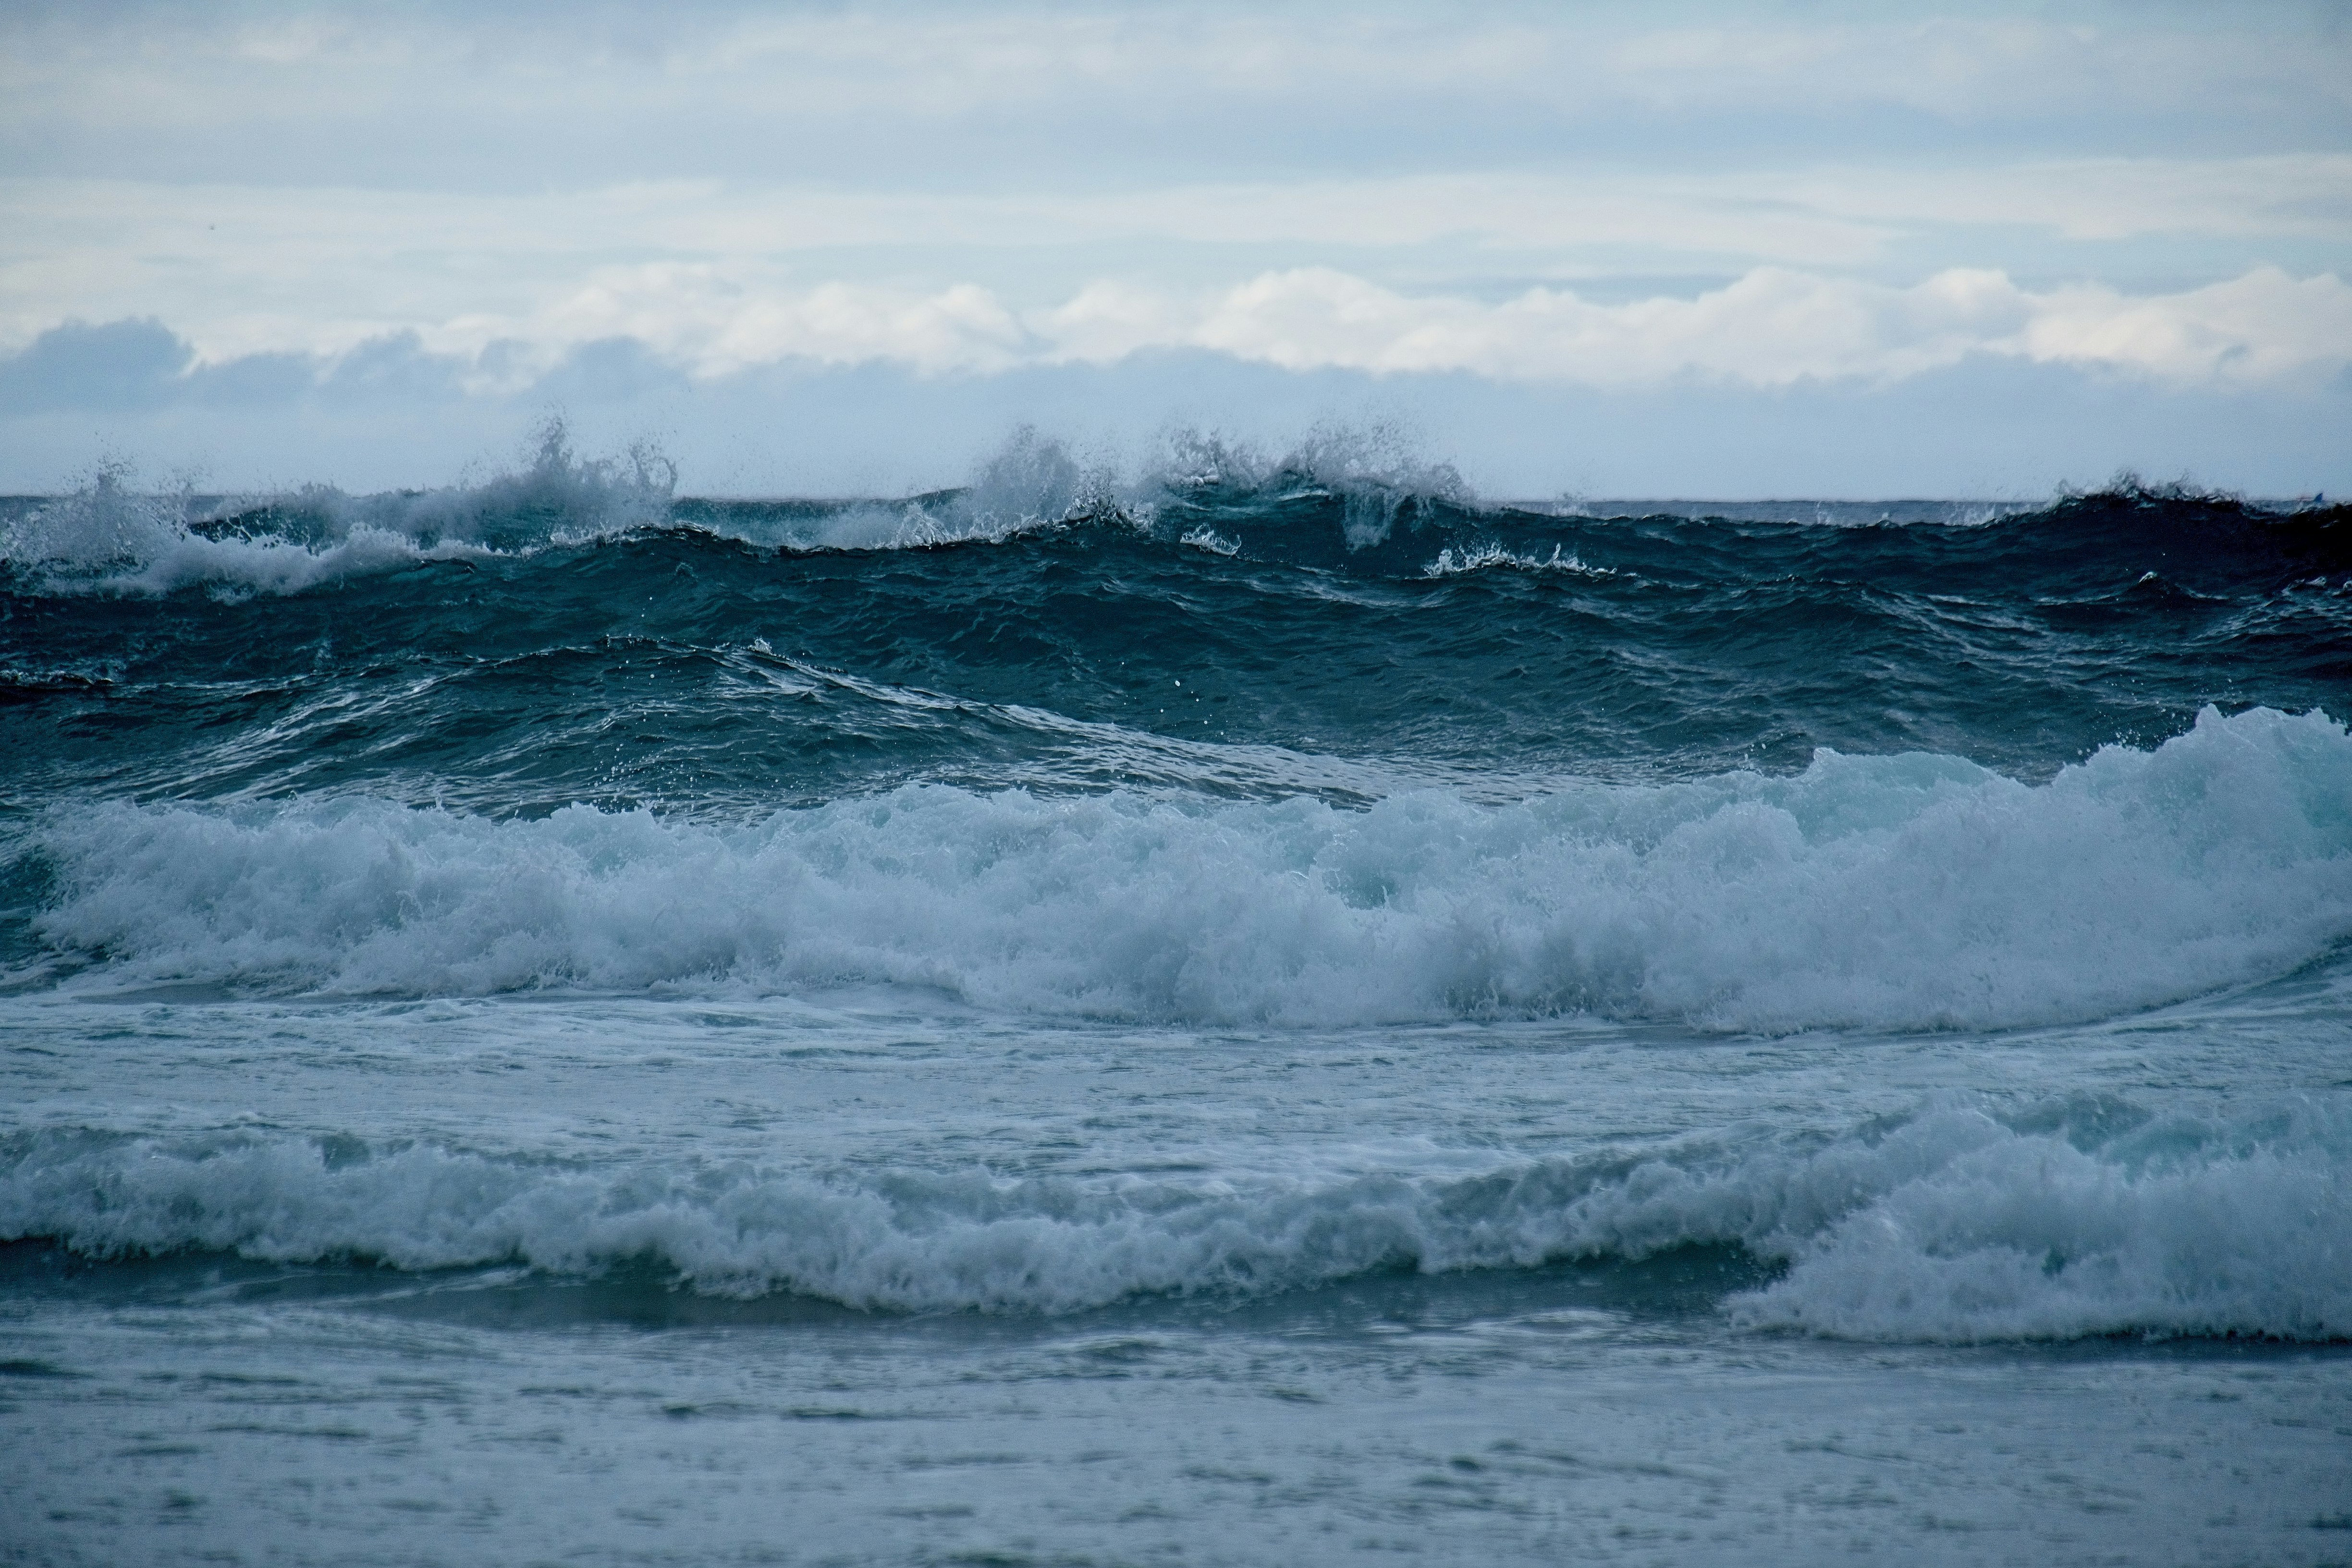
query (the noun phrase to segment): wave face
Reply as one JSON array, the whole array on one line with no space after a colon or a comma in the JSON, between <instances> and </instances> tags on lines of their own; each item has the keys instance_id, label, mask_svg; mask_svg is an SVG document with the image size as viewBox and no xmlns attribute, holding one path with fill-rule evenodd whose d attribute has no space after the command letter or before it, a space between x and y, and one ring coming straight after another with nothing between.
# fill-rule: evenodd
<instances>
[{"instance_id":1,"label":"wave face","mask_svg":"<svg viewBox=\"0 0 2352 1568\"><path fill-rule=\"evenodd\" d=\"M1485 795L1528 795L1553 776L1652 778L1801 770L1818 747L1854 755L1936 751L2034 780L2117 740L2147 747L2180 731L2205 704L2342 710L2352 668L2352 520L2343 508L2276 513L2226 499L2128 489L2019 512L1949 506L1734 508L1742 516L1580 515L1478 502L1447 468L1335 440L1269 461L1193 440L1139 479L1097 473L1034 435L1014 441L961 489L900 501L723 502L673 500L667 469L651 456L584 462L554 434L527 468L467 489L352 499L324 489L236 503L135 495L113 479L0 520L0 735L23 788L215 799L350 788L500 813L646 802L730 813L922 783L1092 790L1129 783L1273 799L1304 791L1362 805L1411 779Z\"/></svg>"},{"instance_id":2,"label":"wave face","mask_svg":"<svg viewBox=\"0 0 2352 1568\"><path fill-rule=\"evenodd\" d=\"M1501 1163L1478 1174L1395 1173L1320 1181L1003 1179L984 1173L771 1169L750 1163L583 1165L499 1158L433 1143L380 1146L251 1133L195 1140L22 1134L0 1148L0 1233L54 1237L84 1253L111 1257L199 1248L275 1261L359 1261L424 1271L512 1263L571 1273L649 1261L705 1291L748 1296L782 1289L863 1309L1068 1312L1141 1295L1261 1294L1381 1272L1527 1268L1580 1259L1643 1258L1694 1246L1735 1246L1780 1268L1777 1279L1727 1303L1740 1323L1872 1339L1961 1342L2132 1332L2336 1340L2352 1334L2352 1124L2290 1108L2233 1121L2044 1113L2004 1120L1969 1104L1944 1103L1821 1143L1695 1140L1664 1153Z\"/></svg>"},{"instance_id":3,"label":"wave face","mask_svg":"<svg viewBox=\"0 0 2352 1568\"><path fill-rule=\"evenodd\" d=\"M43 1237L94 1257L210 1249L284 1261L599 1273L646 1264L699 1291L800 1293L861 1309L1060 1313L1139 1298L1301 1290L1390 1271L1521 1271L1728 1247L1754 1265L1715 1321L1746 1331L1945 1342L2135 1333L2338 1339L2352 1333L2352 1117L2326 1042L2352 1037L2352 513L2129 484L2040 505L1505 505L1388 438L1328 431L1278 457L1192 435L1124 472L1022 431L957 489L894 499L693 500L656 452L583 458L553 426L515 472L426 493L154 496L110 473L74 496L0 501L0 1033L37 1047L0 1129L0 1240ZM679 1049L691 1092L607 1152L423 1111L436 1013L470 1010L568 1095L579 1074L529 1019L627 1005L694 1039L727 1007L946 1020L947 1054L1008 1033L1050 1062L999 1121L955 1121L992 1083L887 1116L845 1090L817 1121L714 1131L740 1069ZM144 1110L153 1063L120 1067L115 1019L173 1011L321 1019L333 1048L240 1043L270 1061L252 1116ZM1215 1112L1154 1144L1151 1111L1078 1104L1197 1033L1262 1066L1308 1037L1345 1037L1374 1064L1328 1088L1181 1086ZM1631 1112L1598 1132L1538 1092L1559 1061L1473 1095L1485 1037L1673 1041L1697 1067L1622 1057ZM1246 1142L1327 1094L1378 1123L1378 1158L1347 1152L1345 1126ZM1886 1064L1939 1051L1982 1068L1885 1087Z\"/></svg>"}]
</instances>

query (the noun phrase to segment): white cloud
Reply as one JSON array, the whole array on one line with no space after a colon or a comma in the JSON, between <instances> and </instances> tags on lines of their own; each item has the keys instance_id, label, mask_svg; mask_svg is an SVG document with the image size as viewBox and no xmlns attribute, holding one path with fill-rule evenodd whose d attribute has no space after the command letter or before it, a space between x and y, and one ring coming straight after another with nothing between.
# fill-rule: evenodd
<instances>
[{"instance_id":1,"label":"white cloud","mask_svg":"<svg viewBox=\"0 0 2352 1568\"><path fill-rule=\"evenodd\" d=\"M0 349L65 320L158 315L189 335L207 360L268 350L332 352L384 332L414 330L447 350L471 352L499 334L564 342L618 333L664 344L705 337L745 298L783 299L826 280L919 299L963 282L985 287L1014 312L1058 306L1078 321L1114 310L1108 293L1072 300L1081 283L1107 278L1155 297L1214 286L1244 274L1328 265L1415 292L1493 296L1496 275L1574 286L1584 277L1631 272L1741 275L1761 266L1904 281L1923 270L1912 257L1968 232L1975 266L2047 269L2057 237L2157 235L2128 258L2141 275L2174 270L2168 247L2186 238L2304 245L2327 259L2352 256L2352 154L2311 153L2225 160L2075 160L1942 171L1867 164L1667 177L1607 171L1481 172L1150 188L1094 194L878 191L674 180L527 195L30 179L0 182ZM841 318L843 352L872 334ZM1121 247L1128 259L1107 266L1098 254Z\"/></svg>"},{"instance_id":2,"label":"white cloud","mask_svg":"<svg viewBox=\"0 0 2352 1568\"><path fill-rule=\"evenodd\" d=\"M2030 293L1996 270L1947 269L1906 289L1764 268L1696 299L1652 298L1617 305L1593 304L1565 289L1534 289L1504 302L1405 295L1330 268L1302 268L1265 274L1201 303L1189 313L1141 291L1096 289L1032 321L1066 357L1107 361L1146 347L1198 347L1296 370L1338 368L1377 373L1459 372L1507 381L1638 386L1684 375L1757 385L1781 385L1806 379L1900 380L1979 353L2115 368L2178 382L2255 382L2352 364L2352 289L2332 274L2296 281L2273 268L2187 293L2134 298L2093 286Z\"/></svg>"},{"instance_id":3,"label":"white cloud","mask_svg":"<svg viewBox=\"0 0 2352 1568\"><path fill-rule=\"evenodd\" d=\"M1981 354L2105 368L2176 384L2247 384L2352 365L2352 289L2331 273L2297 280L2273 268L2195 290L2138 297L2088 284L2032 292L1996 270L1948 268L1906 288L1767 267L1690 300L1663 295L1604 305L1565 289L1534 288L1500 301L1400 291L1331 268L1268 270L1227 288L1180 292L1107 280L1087 285L1064 303L1022 311L971 283L928 292L836 280L802 289L742 289L706 272L685 277L659 268L616 271L536 319L475 322L454 337L546 342L635 336L707 377L788 358L839 364L886 361L928 374L992 374L1027 364L1114 363L1143 351L1196 349L1295 371L1334 369L1376 374L1461 373L1503 382L1637 387L1685 377L1753 386L1783 386L1809 379L1893 383Z\"/></svg>"},{"instance_id":4,"label":"white cloud","mask_svg":"<svg viewBox=\"0 0 2352 1568\"><path fill-rule=\"evenodd\" d=\"M473 364L477 390L513 390L583 342L625 337L704 378L782 359L894 363L938 377L1193 349L1269 365L1630 387L1685 377L1770 387L1810 377L1887 384L1975 355L2105 367L2168 384L2223 385L2324 374L2352 360L2352 52L2323 5L2146 13L2086 0L1944 16L1829 4L1763 15L1737 5L1121 5L1078 4L626 7L276 5L205 11L147 5L0 11L0 353L65 320L162 319L212 364L268 350L331 357L397 332Z\"/></svg>"},{"instance_id":5,"label":"white cloud","mask_svg":"<svg viewBox=\"0 0 2352 1568\"><path fill-rule=\"evenodd\" d=\"M2352 363L2352 289L2332 273L2297 280L2276 268L2263 267L2233 280L2169 296L2133 299L2102 287L2077 287L2047 295L2013 348L2032 359L2128 367L2175 381L2259 382L2313 369L2333 370Z\"/></svg>"},{"instance_id":6,"label":"white cloud","mask_svg":"<svg viewBox=\"0 0 2352 1568\"><path fill-rule=\"evenodd\" d=\"M1905 290L1773 268L1757 268L1728 287L1691 299L1653 298L1613 306L1590 303L1570 291L1537 288L1495 306L1456 298L1405 297L1344 274L1312 268L1265 275L1228 292L1203 314L1190 335L1197 345L1296 369L1335 367L1379 372L1466 372L1504 380L1633 384L1688 374L1759 384L1780 384L1808 377L1897 378L1948 363L2011 336L2027 323L2027 299L1998 274L1950 270Z\"/></svg>"}]
</instances>

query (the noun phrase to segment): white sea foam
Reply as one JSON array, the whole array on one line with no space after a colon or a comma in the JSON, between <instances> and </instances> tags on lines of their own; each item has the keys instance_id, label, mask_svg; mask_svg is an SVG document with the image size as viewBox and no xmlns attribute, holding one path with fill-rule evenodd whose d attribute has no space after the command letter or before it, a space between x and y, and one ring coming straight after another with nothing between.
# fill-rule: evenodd
<instances>
[{"instance_id":1,"label":"white sea foam","mask_svg":"<svg viewBox=\"0 0 2352 1568\"><path fill-rule=\"evenodd\" d=\"M1957 1156L1885 1193L1790 1248L1796 1265L1782 1280L1734 1305L1739 1321L1847 1337L1979 1341L2136 1331L2195 1334L2252 1333L2300 1339L2352 1338L2352 1160L2341 1123L2302 1126L2248 1148L2203 1128L2159 1127L2144 1158L2079 1149L2062 1138L1988 1131L1956 1139Z\"/></svg>"},{"instance_id":2,"label":"white sea foam","mask_svg":"<svg viewBox=\"0 0 2352 1568\"><path fill-rule=\"evenodd\" d=\"M2034 786L1943 756L1849 757L1823 751L1796 777L1737 773L1668 786L1571 784L1522 804L1487 806L1438 790L1399 795L1360 812L1314 802L1230 803L1127 792L1066 799L919 784L728 827L574 806L537 821L500 821L357 797L208 807L116 803L60 808L34 823L20 847L53 863L58 892L33 929L58 951L101 961L78 984L201 983L249 990L430 995L550 986L777 990L879 983L942 989L979 1005L1024 1013L1314 1025L1585 1010L1732 1029L2000 1027L2097 1018L2288 973L2352 935L2352 736L2325 715L2205 711L2191 731L2149 752L2113 746Z\"/></svg>"},{"instance_id":3,"label":"white sea foam","mask_svg":"<svg viewBox=\"0 0 2352 1568\"><path fill-rule=\"evenodd\" d=\"M1238 554L1240 548L1238 542L1223 536L1204 524L1181 534L1179 542L1181 545L1205 551L1214 554L1229 557Z\"/></svg>"},{"instance_id":4,"label":"white sea foam","mask_svg":"<svg viewBox=\"0 0 2352 1568\"><path fill-rule=\"evenodd\" d=\"M2163 1119L2082 1148L2058 1130L2021 1130L1969 1103L1939 1103L1897 1124L1817 1141L1693 1141L1660 1153L1501 1163L1483 1175L1402 1172L1319 1182L1139 1177L1006 1180L974 1172L772 1169L745 1161L584 1167L419 1144L376 1147L269 1133L163 1140L51 1131L0 1142L0 1237L44 1237L108 1257L199 1247L286 1262L361 1258L411 1269L511 1263L571 1273L646 1260L705 1291L742 1296L782 1289L867 1308L1066 1312L1146 1294L1293 1289L1375 1271L1520 1268L1577 1258L1640 1258L1690 1245L1737 1245L1787 1269L1776 1282L1725 1303L1738 1324L1864 1338L1968 1341L2131 1332L2325 1339L2352 1336L2352 1128L2304 1109L2228 1124Z\"/></svg>"},{"instance_id":5,"label":"white sea foam","mask_svg":"<svg viewBox=\"0 0 2352 1568\"><path fill-rule=\"evenodd\" d=\"M1446 545L1423 571L1423 576L1433 578L1468 574L1494 569L1562 573L1580 576L1601 577L1617 575L1613 569L1591 567L1556 544L1548 557L1513 552L1497 543L1455 548Z\"/></svg>"},{"instance_id":6,"label":"white sea foam","mask_svg":"<svg viewBox=\"0 0 2352 1568\"><path fill-rule=\"evenodd\" d=\"M582 458L573 452L562 423L551 422L539 432L531 459L518 470L475 483L426 491L352 496L325 486L205 505L189 494L142 492L121 467L103 469L83 489L32 511L0 533L0 562L34 573L53 591L148 595L202 585L227 594L290 594L340 579L379 573L425 560L485 556L591 539L661 522L667 518L677 471L658 452L642 446L614 458Z\"/></svg>"}]
</instances>

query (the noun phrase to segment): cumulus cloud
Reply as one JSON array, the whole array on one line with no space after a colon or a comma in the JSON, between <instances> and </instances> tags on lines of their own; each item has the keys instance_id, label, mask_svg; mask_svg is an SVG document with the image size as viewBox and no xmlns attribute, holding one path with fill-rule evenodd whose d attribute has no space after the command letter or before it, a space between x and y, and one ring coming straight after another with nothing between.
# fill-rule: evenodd
<instances>
[{"instance_id":1,"label":"cumulus cloud","mask_svg":"<svg viewBox=\"0 0 2352 1568\"><path fill-rule=\"evenodd\" d=\"M1381 376L1458 373L1502 383L1636 388L1685 379L1765 389L1808 381L1890 384L1979 356L2112 371L2170 385L2244 386L2332 374L2352 365L2352 288L2332 273L2297 279L2271 267L2193 290L2136 296L2090 283L2030 290L1998 270L1950 268L1905 287L1767 267L1688 298L1661 294L1610 304L1540 285L1499 300L1401 291L1334 268L1270 269L1222 289L1179 291L1118 280L1088 283L1062 303L1024 311L973 283L927 290L835 279L805 287L746 287L710 268L614 268L542 313L446 323L437 334L392 333L314 360L317 382L331 389L410 385L418 377L473 395L514 394L593 350L706 381L778 363L893 365L926 375L982 375L1051 365L1111 366L1151 351L1199 351L1293 372L1343 371ZM57 328L0 367L0 397L13 404L154 403L174 384L216 395L257 358L194 363L186 345L153 321Z\"/></svg>"},{"instance_id":2,"label":"cumulus cloud","mask_svg":"<svg viewBox=\"0 0 2352 1568\"><path fill-rule=\"evenodd\" d=\"M1637 386L1687 376L1765 387L1811 379L1891 383L1979 354L2115 369L2178 383L2253 383L2352 365L2352 289L2332 273L2297 279L2273 268L2186 292L2136 297L2094 284L2030 291L1999 270L1950 268L1905 287L1767 267L1691 298L1657 295L1618 303L1594 302L1566 288L1535 287L1498 300L1398 290L1333 268L1270 270L1220 289L1183 291L1115 281L1089 283L1063 303L1022 312L970 283L929 293L842 282L774 293L738 289L711 276L637 271L610 275L538 321L510 323L517 335L642 336L706 376L789 358L838 364L886 360L929 374L989 374L1028 364L1109 364L1151 350L1202 350L1288 370L1467 374L1502 381Z\"/></svg>"},{"instance_id":3,"label":"cumulus cloud","mask_svg":"<svg viewBox=\"0 0 2352 1568\"><path fill-rule=\"evenodd\" d=\"M797 354L839 363L887 358L937 372L981 370L1057 358L1100 362L1140 348L1185 343L1287 364L1475 368L1499 375L1622 378L1661 360L1726 375L1893 374L1976 349L2132 364L2157 374L2270 374L2336 353L2330 293L2352 226L2352 155L2316 153L2249 159L2032 163L1923 175L1866 165L1639 179L1620 173L1448 174L1080 194L740 189L692 180L512 198L447 193L0 180L0 204L24 221L0 229L0 346L21 345L62 321L160 317L213 363L266 352L331 354L408 331L436 353L472 356L502 339L529 347L508 370L542 369L571 344L628 336L709 372ZM2204 276L2215 292L2153 295L2101 283L2097 267L2064 267L2083 286L2025 282L2021 266L1897 269L1897 258L2006 213L2003 233L2167 236L2120 259L2162 275L2185 242L2305 245L2297 290ZM1765 322L1803 320L1822 335L1792 360ZM1654 280L1673 273L1729 284L1696 300ZM2276 317L2309 310L2308 334Z\"/></svg>"},{"instance_id":4,"label":"cumulus cloud","mask_svg":"<svg viewBox=\"0 0 2352 1568\"><path fill-rule=\"evenodd\" d=\"M1464 372L1506 380L1633 385L1688 374L1766 386L1812 379L1899 380L1978 353L2126 369L2175 381L2258 381L2352 363L2352 289L2332 274L2297 280L2273 268L2189 292L2134 298L2095 285L2032 293L1995 270L1949 268L1906 288L1764 268L1694 299L1653 298L1611 306L1587 301L1570 290L1537 288L1492 305L1459 297L1410 297L1328 268L1265 273L1209 301L1171 332L1173 313L1131 299L1115 313L1108 298L1081 296L1068 310L1074 358L1158 345L1155 336L1298 370L1331 367L1376 372ZM1131 327L1124 345L1112 326Z\"/></svg>"},{"instance_id":5,"label":"cumulus cloud","mask_svg":"<svg viewBox=\"0 0 2352 1568\"><path fill-rule=\"evenodd\" d=\"M1449 375L1498 388L1883 388L1965 365L2079 367L2159 389L2308 388L2352 362L2352 84L2343 29L2305 1L2157 13L2091 0L1914 9L1542 4L1115 5L1099 1L758 6L691 0L660 12L528 0L482 10L435 0L388 9L324 0L206 10L111 0L0 12L0 410L157 410L205 398L208 418L275 399L482 405L557 385L737 389L817 366L930 379L1147 374L1148 364L1375 378ZM1989 405L1939 421L1998 420Z\"/></svg>"}]
</instances>

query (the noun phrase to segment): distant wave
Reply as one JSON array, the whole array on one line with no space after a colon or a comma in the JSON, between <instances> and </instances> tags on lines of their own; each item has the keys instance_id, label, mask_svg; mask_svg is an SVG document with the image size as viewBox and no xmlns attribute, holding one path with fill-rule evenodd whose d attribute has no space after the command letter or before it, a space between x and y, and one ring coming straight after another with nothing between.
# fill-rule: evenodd
<instances>
[{"instance_id":1,"label":"distant wave","mask_svg":"<svg viewBox=\"0 0 2352 1568\"><path fill-rule=\"evenodd\" d=\"M425 560L477 558L599 538L667 521L676 479L676 468L657 450L642 446L617 458L580 458L560 421L541 431L532 458L522 468L476 484L355 497L322 484L276 495L206 501L194 496L140 492L120 468L102 471L85 489L37 508L0 532L0 562L49 591L157 595L199 584L234 593L290 594L349 577L373 574Z\"/></svg>"},{"instance_id":2,"label":"distant wave","mask_svg":"<svg viewBox=\"0 0 2352 1568\"><path fill-rule=\"evenodd\" d=\"M1349 548L1384 542L1402 512L1429 502L1472 505L1471 492L1450 466L1415 458L1391 432L1328 426L1280 458L1269 458L1242 442L1180 430L1131 478L1074 456L1066 446L1027 426L1017 427L961 487L892 500L676 507L677 468L656 447L642 444L615 458L582 458L561 420L541 428L529 461L514 471L443 489L353 496L323 483L272 494L222 499L136 489L123 467L107 468L77 493L47 500L0 530L0 562L48 591L154 595L198 585L233 593L290 594L423 561L528 552L680 523L760 546L794 551L894 551L1008 539L1089 521L1150 531L1159 507L1170 501L1248 508L1307 492L1326 493L1340 501Z\"/></svg>"},{"instance_id":3,"label":"distant wave","mask_svg":"<svg viewBox=\"0 0 2352 1568\"><path fill-rule=\"evenodd\" d=\"M2352 1327L2352 1124L2305 1106L2255 1108L2234 1120L2150 1117L2111 1104L2077 1124L2065 1105L2009 1115L1958 1099L1826 1140L1697 1138L1651 1154L1510 1161L1474 1173L1405 1171L1335 1179L1002 1178L978 1172L771 1169L742 1162L583 1166L501 1157L432 1143L381 1144L257 1132L161 1138L53 1130L0 1138L0 1238L46 1237L102 1258L202 1248L280 1261L358 1260L417 1270L509 1263L574 1274L648 1259L700 1290L736 1295L792 1291L862 1308L1065 1313L1144 1294L1280 1292L1379 1271L1524 1268L1579 1258L1641 1258L1690 1245L1736 1245L1786 1271L1724 1305L1740 1326L1879 1340L1990 1341L2124 1333L2345 1339Z\"/></svg>"},{"instance_id":4,"label":"distant wave","mask_svg":"<svg viewBox=\"0 0 2352 1568\"><path fill-rule=\"evenodd\" d=\"M1920 503L1930 517L1906 522L1867 508L1825 509L1822 502L1681 504L1652 519L1599 518L1582 504L1520 507L1483 501L1455 469L1387 427L1322 426L1276 456L1215 433L1179 428L1127 471L1029 427L1018 427L959 486L905 498L758 502L678 499L675 464L648 444L604 458L581 456L560 420L541 428L527 460L512 471L439 489L354 496L323 484L272 494L226 498L140 491L121 467L0 521L0 569L16 591L151 596L199 588L223 597L303 593L428 562L530 556L633 534L677 531L788 552L889 552L1004 542L1094 526L1200 551L1377 576L1442 578L1499 569L1600 577L1627 573L1585 557L1577 540L1616 522L1657 521L1679 531L1681 544L1707 546L1724 531L1844 535L1894 528L1977 537L1953 554L1953 565L2012 554L2021 572L2062 567L2070 554L2208 562L2250 552L2271 576L2286 561L2325 571L2352 566L2352 511L2342 506L2272 510L2225 493L2146 484L2127 473L2096 492L2065 491L2042 508ZM1618 529L1597 535L1672 564L1686 551L1648 543ZM1912 572L1933 564L1932 555L1896 565Z\"/></svg>"},{"instance_id":5,"label":"distant wave","mask_svg":"<svg viewBox=\"0 0 2352 1568\"><path fill-rule=\"evenodd\" d=\"M546 987L785 990L875 983L936 988L992 1008L1043 1015L1316 1025L1587 1011L1731 1029L2001 1027L2104 1017L2293 971L2352 935L2352 737L2326 715L2206 710L2191 731L2148 752L2114 745L2033 787L1945 755L1817 756L1793 778L1738 773L1672 785L1575 784L1515 805L1479 805L1441 790L1400 794L1357 812L1303 798L1252 805L1128 791L1060 800L919 784L723 827L574 805L541 820L495 820L357 797L208 807L108 804L61 806L37 820L16 851L47 867L55 893L31 927L54 955L92 965L75 984L125 987L186 982L250 992L428 994Z\"/></svg>"}]
</instances>

